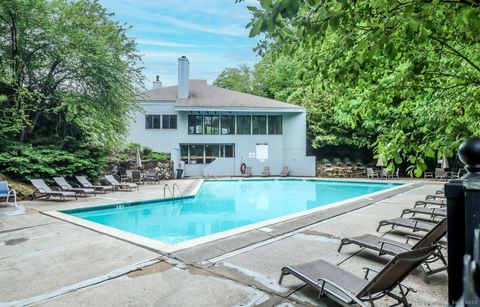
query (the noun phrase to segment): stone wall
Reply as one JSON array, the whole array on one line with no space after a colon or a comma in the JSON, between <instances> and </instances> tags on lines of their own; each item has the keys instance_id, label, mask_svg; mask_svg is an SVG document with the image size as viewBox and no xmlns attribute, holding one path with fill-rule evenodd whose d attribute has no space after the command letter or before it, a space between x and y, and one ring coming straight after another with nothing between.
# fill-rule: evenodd
<instances>
[{"instance_id":1,"label":"stone wall","mask_svg":"<svg viewBox=\"0 0 480 307\"><path fill-rule=\"evenodd\" d=\"M365 178L367 174L366 173L366 166L342 166L326 165L320 162L317 162L316 169L316 177L337 178Z\"/></svg>"},{"instance_id":2,"label":"stone wall","mask_svg":"<svg viewBox=\"0 0 480 307\"><path fill-rule=\"evenodd\" d=\"M173 161L148 160L142 160L143 171L145 171L154 169L158 167L160 175L160 180L174 179L175 175L173 167ZM107 175L114 175L119 176L126 173L126 170L136 170L135 161L109 161L105 173Z\"/></svg>"}]
</instances>

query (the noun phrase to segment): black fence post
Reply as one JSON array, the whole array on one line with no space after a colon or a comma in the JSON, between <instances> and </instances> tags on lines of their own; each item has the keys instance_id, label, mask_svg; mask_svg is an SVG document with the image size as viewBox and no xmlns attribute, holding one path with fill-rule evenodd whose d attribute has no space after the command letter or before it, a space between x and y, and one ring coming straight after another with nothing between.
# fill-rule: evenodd
<instances>
[{"instance_id":1,"label":"black fence post","mask_svg":"<svg viewBox=\"0 0 480 307\"><path fill-rule=\"evenodd\" d=\"M448 244L448 294L449 304L454 305L461 297L463 293L463 261L465 253L473 257L474 245L474 229L479 227L480 221L480 138L476 138L465 141L460 146L458 155L460 159L466 166L467 174L460 179L451 181L445 185L445 195L447 199L447 224L448 230L447 234Z\"/></svg>"}]
</instances>

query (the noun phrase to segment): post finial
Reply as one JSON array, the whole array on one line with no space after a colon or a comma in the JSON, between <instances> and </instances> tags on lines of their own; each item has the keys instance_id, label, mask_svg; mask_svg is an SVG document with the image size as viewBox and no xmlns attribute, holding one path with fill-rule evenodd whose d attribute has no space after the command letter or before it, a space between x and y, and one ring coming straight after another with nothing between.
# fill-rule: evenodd
<instances>
[{"instance_id":1,"label":"post finial","mask_svg":"<svg viewBox=\"0 0 480 307\"><path fill-rule=\"evenodd\" d=\"M465 169L470 173L480 173L480 138L477 137L467 140L460 145L458 153L459 158L465 165Z\"/></svg>"}]
</instances>

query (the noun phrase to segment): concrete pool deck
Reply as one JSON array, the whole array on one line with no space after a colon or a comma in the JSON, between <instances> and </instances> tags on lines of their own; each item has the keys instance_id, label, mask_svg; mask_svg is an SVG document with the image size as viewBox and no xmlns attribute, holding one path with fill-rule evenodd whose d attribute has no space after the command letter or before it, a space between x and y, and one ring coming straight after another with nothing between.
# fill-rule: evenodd
<instances>
[{"instance_id":1,"label":"concrete pool deck","mask_svg":"<svg viewBox=\"0 0 480 307\"><path fill-rule=\"evenodd\" d=\"M376 258L373 253L346 246L341 253L337 252L339 240L343 237L365 233L374 233L380 219L398 216L403 208L412 207L414 201L423 198L441 187L438 183L414 181L414 185L395 191L390 194L354 202L314 214L243 233L238 235L168 254L161 254L97 232L44 215L41 211L58 210L127 201L163 197L163 185L142 186L140 192L120 192L66 202L29 201L21 202L19 209L0 208L0 262L0 305L23 305L27 304L56 306L89 305L105 306L122 305L142 306L147 305L180 306L307 306L314 305L329 306L334 303L325 298L316 299L317 293L294 278L287 276L282 287L277 284L281 267L322 258L363 277L361 268L367 266L378 269L387 262L390 257ZM413 306L437 306L446 304L446 271L428 278L429 284L424 282L421 270L417 271L404 282L419 291L408 296ZM175 181L186 194L198 185L199 179ZM391 304L391 300L381 299L379 306ZM386 236L398 238L399 232L391 232Z\"/></svg>"}]
</instances>

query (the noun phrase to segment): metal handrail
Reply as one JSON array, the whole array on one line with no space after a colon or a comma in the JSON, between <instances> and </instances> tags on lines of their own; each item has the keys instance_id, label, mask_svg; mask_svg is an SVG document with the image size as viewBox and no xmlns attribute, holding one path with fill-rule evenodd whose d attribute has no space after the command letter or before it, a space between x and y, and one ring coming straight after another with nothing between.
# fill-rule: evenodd
<instances>
[{"instance_id":1,"label":"metal handrail","mask_svg":"<svg viewBox=\"0 0 480 307\"><path fill-rule=\"evenodd\" d=\"M180 197L180 199L182 203L183 206L183 199L184 197L178 185L176 184L178 183L174 183L173 186L173 197L175 197L175 188L176 186Z\"/></svg>"},{"instance_id":2,"label":"metal handrail","mask_svg":"<svg viewBox=\"0 0 480 307\"><path fill-rule=\"evenodd\" d=\"M180 210L183 205L183 195L179 187L175 182L172 187L172 189L171 190L168 184L165 184L164 187L164 199L166 196L166 191L168 190L171 196L171 203L172 207L170 211L169 210L169 215L172 215L172 213L175 207L175 187L176 185L179 195L180 195L181 205ZM173 192L172 194L172 190L173 188Z\"/></svg>"}]
</instances>

